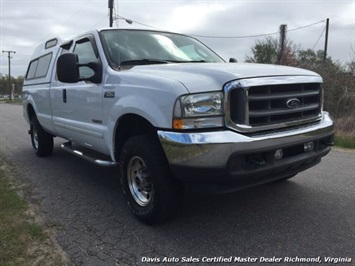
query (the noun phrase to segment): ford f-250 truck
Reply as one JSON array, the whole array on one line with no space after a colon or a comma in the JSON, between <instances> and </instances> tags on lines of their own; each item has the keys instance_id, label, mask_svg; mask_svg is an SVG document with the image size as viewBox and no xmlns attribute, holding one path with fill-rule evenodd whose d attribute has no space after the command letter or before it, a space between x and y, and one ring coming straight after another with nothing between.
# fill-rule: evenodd
<instances>
[{"instance_id":1,"label":"ford f-250 truck","mask_svg":"<svg viewBox=\"0 0 355 266\"><path fill-rule=\"evenodd\" d=\"M66 41L56 38L43 43L35 50L26 73L23 90L23 113L30 126L29 132L35 153L41 157L50 155L53 150L53 136L68 140L60 146L70 152L101 166L120 166L120 177L125 197L134 215L146 223L159 223L171 217L176 211L185 187L189 185L200 190L229 191L289 178L317 164L330 151L333 140L333 121L323 107L322 78L316 73L301 69L274 65L227 63L209 48L194 38L184 35L167 32L140 30L103 29L90 31Z\"/></svg>"}]
</instances>

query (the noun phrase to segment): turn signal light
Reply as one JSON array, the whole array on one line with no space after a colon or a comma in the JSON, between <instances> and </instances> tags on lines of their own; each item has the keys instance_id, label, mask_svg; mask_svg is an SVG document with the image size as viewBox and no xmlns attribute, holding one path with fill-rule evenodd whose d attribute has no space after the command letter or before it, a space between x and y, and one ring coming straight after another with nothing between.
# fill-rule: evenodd
<instances>
[{"instance_id":1,"label":"turn signal light","mask_svg":"<svg viewBox=\"0 0 355 266\"><path fill-rule=\"evenodd\" d=\"M182 119L173 119L173 128L176 129L183 129L183 123Z\"/></svg>"}]
</instances>

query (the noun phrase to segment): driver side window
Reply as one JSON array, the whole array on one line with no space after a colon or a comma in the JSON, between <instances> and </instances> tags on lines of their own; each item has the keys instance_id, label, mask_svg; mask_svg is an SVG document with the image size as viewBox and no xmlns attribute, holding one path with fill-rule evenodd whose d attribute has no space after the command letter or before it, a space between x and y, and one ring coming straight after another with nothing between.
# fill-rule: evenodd
<instances>
[{"instance_id":1,"label":"driver side window","mask_svg":"<svg viewBox=\"0 0 355 266\"><path fill-rule=\"evenodd\" d=\"M79 41L76 45L73 52L77 54L78 55L78 59L80 64L86 64L93 61L96 61L97 59L95 52L91 43L90 40L88 40L83 42ZM79 68L80 78L88 78L94 75L94 71L88 67L81 67Z\"/></svg>"}]
</instances>

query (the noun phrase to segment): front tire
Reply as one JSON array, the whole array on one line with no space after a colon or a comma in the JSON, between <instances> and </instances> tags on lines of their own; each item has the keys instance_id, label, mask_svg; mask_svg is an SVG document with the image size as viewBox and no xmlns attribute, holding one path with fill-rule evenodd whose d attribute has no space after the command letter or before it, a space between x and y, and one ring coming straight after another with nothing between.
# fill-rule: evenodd
<instances>
[{"instance_id":1,"label":"front tire","mask_svg":"<svg viewBox=\"0 0 355 266\"><path fill-rule=\"evenodd\" d=\"M37 156L42 157L50 156L52 154L54 145L53 142L53 136L48 133L43 129L38 120L35 116L31 118L30 125L30 133L32 146Z\"/></svg>"},{"instance_id":2,"label":"front tire","mask_svg":"<svg viewBox=\"0 0 355 266\"><path fill-rule=\"evenodd\" d=\"M167 160L160 144L154 137L147 135L130 137L124 145L120 157L121 181L123 192L129 207L135 216L140 220L147 224L156 224L165 222L173 217L176 213L183 193L181 184L176 180L172 176Z\"/></svg>"}]
</instances>

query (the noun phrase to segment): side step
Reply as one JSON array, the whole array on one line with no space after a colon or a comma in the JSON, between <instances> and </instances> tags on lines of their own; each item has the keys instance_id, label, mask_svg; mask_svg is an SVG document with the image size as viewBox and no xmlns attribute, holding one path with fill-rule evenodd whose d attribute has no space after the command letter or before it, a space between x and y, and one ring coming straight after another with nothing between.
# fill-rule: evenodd
<instances>
[{"instance_id":1,"label":"side step","mask_svg":"<svg viewBox=\"0 0 355 266\"><path fill-rule=\"evenodd\" d=\"M113 167L117 165L116 163L110 160L103 160L98 158L98 156L93 153L86 152L86 154L83 152L76 149L72 146L71 142L66 142L68 143L61 144L61 148L66 151L77 156L90 162L97 165L105 167Z\"/></svg>"}]
</instances>

